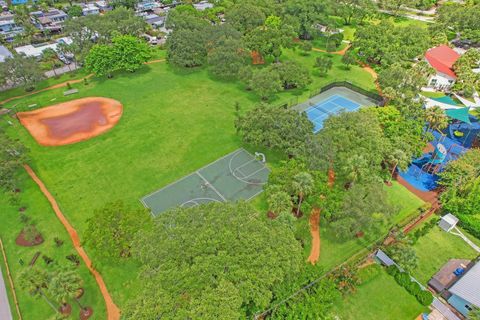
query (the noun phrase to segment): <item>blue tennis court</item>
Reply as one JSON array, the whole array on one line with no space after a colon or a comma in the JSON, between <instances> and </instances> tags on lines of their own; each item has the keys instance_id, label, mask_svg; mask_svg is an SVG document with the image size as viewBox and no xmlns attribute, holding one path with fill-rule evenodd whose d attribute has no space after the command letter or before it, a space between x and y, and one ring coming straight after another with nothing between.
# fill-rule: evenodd
<instances>
[{"instance_id":1,"label":"blue tennis court","mask_svg":"<svg viewBox=\"0 0 480 320\"><path fill-rule=\"evenodd\" d=\"M360 104L352 101L342 96L338 95L333 95L325 100L318 103L312 106L305 111L309 120L314 124L314 132L316 133L322 129L324 121L331 115L337 114L343 110L346 111L354 111L360 108L361 106Z\"/></svg>"}]
</instances>

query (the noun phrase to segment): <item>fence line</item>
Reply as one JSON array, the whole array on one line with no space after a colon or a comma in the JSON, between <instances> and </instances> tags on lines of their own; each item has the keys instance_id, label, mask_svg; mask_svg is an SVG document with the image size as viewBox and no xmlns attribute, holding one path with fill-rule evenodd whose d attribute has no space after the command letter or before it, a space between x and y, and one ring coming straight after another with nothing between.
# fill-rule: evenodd
<instances>
[{"instance_id":1,"label":"fence line","mask_svg":"<svg viewBox=\"0 0 480 320\"><path fill-rule=\"evenodd\" d=\"M20 310L16 294L15 288L8 264L7 258L2 239L0 237L0 248L2 252L6 268L6 273L8 278L12 293L18 317L19 320L22 320L22 316Z\"/></svg>"}]
</instances>

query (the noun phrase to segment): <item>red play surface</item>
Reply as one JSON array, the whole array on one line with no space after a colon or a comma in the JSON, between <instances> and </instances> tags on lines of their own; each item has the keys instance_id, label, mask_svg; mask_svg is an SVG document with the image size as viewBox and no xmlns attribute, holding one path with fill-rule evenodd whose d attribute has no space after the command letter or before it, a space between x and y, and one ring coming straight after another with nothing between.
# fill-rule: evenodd
<instances>
[{"instance_id":1,"label":"red play surface","mask_svg":"<svg viewBox=\"0 0 480 320\"><path fill-rule=\"evenodd\" d=\"M46 146L56 146L70 144L89 139L105 132L114 126L119 120L122 114L123 108L120 102L112 99L100 97L91 97L71 101L43 108L28 112L21 112L17 114L21 122L35 139L40 144Z\"/></svg>"}]
</instances>

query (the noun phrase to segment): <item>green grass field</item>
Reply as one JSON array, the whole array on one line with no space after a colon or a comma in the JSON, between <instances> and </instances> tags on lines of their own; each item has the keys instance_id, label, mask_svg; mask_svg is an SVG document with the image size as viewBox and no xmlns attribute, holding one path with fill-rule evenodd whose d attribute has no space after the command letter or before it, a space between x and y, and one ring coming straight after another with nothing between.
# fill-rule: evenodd
<instances>
[{"instance_id":1,"label":"green grass field","mask_svg":"<svg viewBox=\"0 0 480 320\"><path fill-rule=\"evenodd\" d=\"M63 226L56 217L48 202L34 182L29 179L26 173L22 173L22 181L20 197L18 203L14 205L8 201L7 197L0 197L0 211L2 215L0 226L0 234L3 240L10 268L13 275L14 283L17 283L17 277L20 271L26 268L37 251L42 255L37 259L35 265L47 271L55 271L55 265L64 266L73 264L65 257L71 254L76 254L69 237ZM47 303L41 299L31 297L28 293L17 286L16 291L23 319L49 319L55 313ZM81 303L94 309L95 319L105 319L105 307L96 283L84 264L82 262L78 270L84 282L85 295L81 298ZM34 247L21 247L15 244L15 240L22 228L20 222L18 208L27 207L25 213L33 220L44 239L44 243ZM69 302L73 306L71 319L78 319L79 309L74 301ZM48 267L41 256L47 256L55 260ZM54 241L55 236L64 241L63 246L57 247ZM11 306L13 315L17 319L12 300ZM2 272L7 275L2 262ZM11 290L7 282L7 290Z\"/></svg>"},{"instance_id":2,"label":"green grass field","mask_svg":"<svg viewBox=\"0 0 480 320\"><path fill-rule=\"evenodd\" d=\"M245 90L243 83L218 81L210 77L206 70L183 71L174 69L164 62L145 66L135 73L116 74L113 79L92 79L87 85L80 83L72 86L79 89L79 94L66 97L62 94L65 88L57 89L10 102L6 106L25 110L29 104L36 104L40 107L88 96L102 96L117 99L124 104L124 112L119 124L107 133L84 142L62 147L43 147L38 145L24 128L17 122L7 130L10 135L20 138L30 149L31 165L56 198L63 212L77 230L81 238L86 226L86 220L93 216L94 210L103 206L110 201L122 200L129 205L140 206L139 198L180 178L230 152L242 146L233 126L235 115L235 103L239 103L242 113L259 102L258 96ZM322 53L312 53L307 56L299 56L296 52L288 50L281 59L293 59L307 66L312 72L314 81L307 89L281 93L271 100L275 104L290 101L294 98L300 101L307 99L310 91L334 81L348 80L366 89L373 91L375 87L371 76L358 66L346 71L340 63L341 56L333 56L334 66L327 76L319 77L313 69L314 59ZM138 292L141 285L136 278L139 268L134 262L128 261L117 264L100 258L87 248L88 253L103 276L116 303L121 307ZM38 219L39 229L47 235L47 243L39 247L40 251L59 260L68 253L62 252L73 249L67 241L61 249L53 248L52 236L59 234L68 240L62 228L38 190L26 177L24 201ZM361 239L338 244L329 230L325 229L322 233L322 253L320 265L329 268L335 266L367 245ZM20 258L25 260L36 252L34 248L22 253L12 242L19 227L19 221L15 218L16 208L1 202L0 209L8 211L9 223L0 226L11 260L17 263ZM85 274L89 295L84 298L96 297L90 302L99 316L104 312L102 300L91 277ZM49 311L41 301L32 301L22 292L21 306L33 314L42 314ZM406 199L405 190L395 187L390 190L393 199ZM275 166L279 159L278 154L266 152L270 162ZM0 101L9 96L9 92L0 94ZM262 209L262 199L253 201ZM310 242L306 241L306 257ZM404 214L411 212L409 208L405 208Z\"/></svg>"},{"instance_id":3,"label":"green grass field","mask_svg":"<svg viewBox=\"0 0 480 320\"><path fill-rule=\"evenodd\" d=\"M360 320L383 319L392 319L413 320L420 314L428 310L419 303L414 296L410 295L406 290L395 282L394 278L387 274L385 270L378 265L372 265L360 270L360 276L362 280L362 284L357 288L357 292L346 296L335 305L334 309L338 316L343 320Z\"/></svg>"},{"instance_id":4,"label":"green grass field","mask_svg":"<svg viewBox=\"0 0 480 320\"><path fill-rule=\"evenodd\" d=\"M418 259L418 268L411 273L415 278L425 285L435 273L439 271L442 266L449 260L454 258L461 259L474 259L479 254L459 237L443 231L439 227L435 226L429 233L419 239L417 243L414 246ZM480 241L464 232L471 240L480 243Z\"/></svg>"}]
</instances>

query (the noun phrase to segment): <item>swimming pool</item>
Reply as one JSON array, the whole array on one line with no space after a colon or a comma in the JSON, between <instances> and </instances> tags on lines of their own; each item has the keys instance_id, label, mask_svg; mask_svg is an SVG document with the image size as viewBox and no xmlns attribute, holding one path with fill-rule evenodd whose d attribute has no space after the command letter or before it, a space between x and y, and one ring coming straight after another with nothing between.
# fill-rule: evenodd
<instances>
[{"instance_id":1,"label":"swimming pool","mask_svg":"<svg viewBox=\"0 0 480 320\"><path fill-rule=\"evenodd\" d=\"M360 108L361 106L360 104L355 102L340 95L336 94L316 104L311 106L305 111L308 118L314 125L314 133L316 133L322 129L324 121L331 115L337 114L342 111L354 111Z\"/></svg>"}]
</instances>

